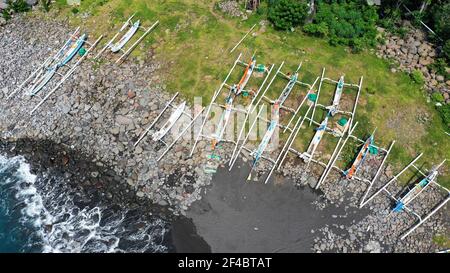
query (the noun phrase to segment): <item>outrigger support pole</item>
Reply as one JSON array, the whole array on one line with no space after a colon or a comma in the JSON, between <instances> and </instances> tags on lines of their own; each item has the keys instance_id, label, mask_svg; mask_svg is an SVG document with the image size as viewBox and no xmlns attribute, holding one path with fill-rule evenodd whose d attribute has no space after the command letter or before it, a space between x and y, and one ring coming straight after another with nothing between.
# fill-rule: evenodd
<instances>
[{"instance_id":1,"label":"outrigger support pole","mask_svg":"<svg viewBox=\"0 0 450 273\"><path fill-rule=\"evenodd\" d=\"M364 202L372 187L374 183L378 177L381 171L381 170L385 163L393 146L395 143L395 141L392 141L387 151L385 156L382 161L375 175L370 182L368 187L365 192L364 195L361 200L360 205L359 207L362 208L366 203Z\"/></svg>"},{"instance_id":2,"label":"outrigger support pole","mask_svg":"<svg viewBox=\"0 0 450 273\"><path fill-rule=\"evenodd\" d=\"M134 144L134 147L136 147L147 134L149 131L156 123L159 119L164 113L166 110L171 104L178 95L179 93L177 92L170 100L170 101L166 103L165 107L163 109L158 115L155 119L147 128L144 132Z\"/></svg>"},{"instance_id":3,"label":"outrigger support pole","mask_svg":"<svg viewBox=\"0 0 450 273\"><path fill-rule=\"evenodd\" d=\"M84 55L80 58L64 76L52 90L31 110L30 114L33 115L36 110L57 90L74 72L81 62L88 56L90 52L98 43L102 38L103 36L102 34L86 51Z\"/></svg>"},{"instance_id":4,"label":"outrigger support pole","mask_svg":"<svg viewBox=\"0 0 450 273\"><path fill-rule=\"evenodd\" d=\"M256 24L254 24L251 28L243 37L230 51L229 53L231 54L242 42L248 35L256 26Z\"/></svg>"},{"instance_id":5,"label":"outrigger support pole","mask_svg":"<svg viewBox=\"0 0 450 273\"><path fill-rule=\"evenodd\" d=\"M358 87L357 97L356 95L355 101L352 112L351 117L350 123L349 127L352 128L352 125L356 111L356 109L360 94L362 86L363 81L363 77L361 76Z\"/></svg>"},{"instance_id":6,"label":"outrigger support pole","mask_svg":"<svg viewBox=\"0 0 450 273\"><path fill-rule=\"evenodd\" d=\"M393 177L382 187L378 190L372 195L367 199L367 201L360 205L361 209L364 206L369 202L382 191L386 191L390 196L390 193L386 190L387 186L391 184L393 181L397 180L397 178L413 165L423 154L424 153L420 153L419 155L414 158L411 162L398 173Z\"/></svg>"},{"instance_id":7,"label":"outrigger support pole","mask_svg":"<svg viewBox=\"0 0 450 273\"><path fill-rule=\"evenodd\" d=\"M29 77L12 92L7 96L7 99L9 99L13 96L20 90L43 68L48 65L49 62L53 60L59 55L69 42L71 40L67 40L65 44L52 56L47 58L38 68L31 73ZM71 38L75 36L79 31L80 27L77 27L75 31L70 35Z\"/></svg>"},{"instance_id":8,"label":"outrigger support pole","mask_svg":"<svg viewBox=\"0 0 450 273\"><path fill-rule=\"evenodd\" d=\"M314 118L315 112L316 107L319 99L321 89L324 78L325 71L325 67L324 69L323 67L318 89L317 94L316 100L314 102L314 106L310 120L309 125L310 127L312 124L312 122Z\"/></svg>"},{"instance_id":9,"label":"outrigger support pole","mask_svg":"<svg viewBox=\"0 0 450 273\"><path fill-rule=\"evenodd\" d=\"M124 59L124 58L128 56L129 54L147 35L151 31L159 24L159 21L157 21L149 28L148 28L142 36L128 49L127 50L116 62L116 64L117 64L121 63Z\"/></svg>"},{"instance_id":10,"label":"outrigger support pole","mask_svg":"<svg viewBox=\"0 0 450 273\"><path fill-rule=\"evenodd\" d=\"M450 199L450 192L448 192L448 194L445 200L444 200L439 204L429 213L422 219L418 222L406 232L401 236L401 240L403 240L411 233L417 228L420 226L432 216L447 203Z\"/></svg>"},{"instance_id":11,"label":"outrigger support pole","mask_svg":"<svg viewBox=\"0 0 450 273\"><path fill-rule=\"evenodd\" d=\"M189 157L193 157L192 156L195 150L197 144L202 134L203 129L205 125L211 110L211 108L217 97L220 93L220 92L226 83L231 74L236 66L239 62L242 55L242 53L241 52L235 61L228 74L222 83L219 87L214 93L210 103L208 107L201 126L197 135L191 151Z\"/></svg>"}]
</instances>

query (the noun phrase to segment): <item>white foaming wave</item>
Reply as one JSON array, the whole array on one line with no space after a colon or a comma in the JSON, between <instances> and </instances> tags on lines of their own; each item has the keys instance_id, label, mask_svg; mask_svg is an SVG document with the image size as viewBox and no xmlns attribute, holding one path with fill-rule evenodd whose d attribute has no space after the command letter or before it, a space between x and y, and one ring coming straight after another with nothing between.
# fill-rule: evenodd
<instances>
[{"instance_id":1,"label":"white foaming wave","mask_svg":"<svg viewBox=\"0 0 450 273\"><path fill-rule=\"evenodd\" d=\"M103 218L102 209L98 207L80 209L74 205L69 195L65 191L59 192L54 189L54 185L43 184L45 190L42 194L36 186L37 176L31 173L30 165L26 163L24 158L20 156L9 158L0 155L0 173L11 172L15 169L13 175L16 179L7 178L2 184L13 184L16 199L24 205L21 211L23 217L19 220L23 225L31 222L42 242L42 252L141 252L145 251L162 252L167 251L167 247L162 244L163 238L167 231L165 222L160 219L145 223L145 227L131 232L127 230L127 225L124 221L126 217L126 211L121 211L113 217ZM131 244L125 250L119 247L122 238ZM160 242L155 242L156 238L160 238Z\"/></svg>"},{"instance_id":2,"label":"white foaming wave","mask_svg":"<svg viewBox=\"0 0 450 273\"><path fill-rule=\"evenodd\" d=\"M25 162L25 159L19 155L18 160L20 163L18 170L17 168L17 173L20 178L25 181L29 183L33 183L33 185L36 181L37 176L31 173L31 166Z\"/></svg>"}]
</instances>

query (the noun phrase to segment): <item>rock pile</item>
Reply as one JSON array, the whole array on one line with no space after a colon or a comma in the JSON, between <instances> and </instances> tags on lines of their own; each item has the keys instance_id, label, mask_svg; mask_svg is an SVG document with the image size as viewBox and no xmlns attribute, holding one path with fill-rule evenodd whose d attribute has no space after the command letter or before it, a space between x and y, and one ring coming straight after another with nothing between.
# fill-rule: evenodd
<instances>
[{"instance_id":1,"label":"rock pile","mask_svg":"<svg viewBox=\"0 0 450 273\"><path fill-rule=\"evenodd\" d=\"M239 6L239 3L235 0L224 0L226 1L222 1L217 4L220 10L225 13L233 17L240 17L244 15Z\"/></svg>"},{"instance_id":2,"label":"rock pile","mask_svg":"<svg viewBox=\"0 0 450 273\"><path fill-rule=\"evenodd\" d=\"M450 81L445 81L444 76L436 74L433 70L429 68L429 65L433 63L438 54L436 47L431 43L426 40L426 34L421 30L410 27L408 33L402 38L385 31L385 30L379 27L379 31L384 34L386 43L378 46L377 57L394 60L398 63L398 70L410 73L415 70L421 71L425 79L425 88L429 93L440 92L443 96L447 104L450 103ZM397 68L392 68L391 71L396 72Z\"/></svg>"}]
</instances>

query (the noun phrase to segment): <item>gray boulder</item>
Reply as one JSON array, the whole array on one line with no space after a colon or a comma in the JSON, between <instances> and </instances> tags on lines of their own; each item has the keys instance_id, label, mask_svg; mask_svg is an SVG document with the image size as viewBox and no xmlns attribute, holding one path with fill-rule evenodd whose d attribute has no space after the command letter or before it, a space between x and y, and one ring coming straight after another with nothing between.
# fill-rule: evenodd
<instances>
[{"instance_id":1,"label":"gray boulder","mask_svg":"<svg viewBox=\"0 0 450 273\"><path fill-rule=\"evenodd\" d=\"M26 2L28 5L33 6L37 4L38 2L38 0L26 0Z\"/></svg>"},{"instance_id":2,"label":"gray boulder","mask_svg":"<svg viewBox=\"0 0 450 273\"><path fill-rule=\"evenodd\" d=\"M7 1L5 0L0 0L0 10L5 9L9 8L8 7ZM0 25L2 25L1 23L2 19L5 20L3 17L0 17Z\"/></svg>"}]
</instances>

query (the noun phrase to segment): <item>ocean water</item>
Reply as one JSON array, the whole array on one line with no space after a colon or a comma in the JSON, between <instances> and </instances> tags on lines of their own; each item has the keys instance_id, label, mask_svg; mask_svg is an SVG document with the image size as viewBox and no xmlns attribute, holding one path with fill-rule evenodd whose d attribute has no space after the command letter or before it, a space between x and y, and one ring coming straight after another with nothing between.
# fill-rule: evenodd
<instances>
[{"instance_id":1,"label":"ocean water","mask_svg":"<svg viewBox=\"0 0 450 273\"><path fill-rule=\"evenodd\" d=\"M60 178L43 174L38 177L30 172L30 166L21 156L11 157L0 155L0 252L168 252L168 246L164 243L168 230L168 223L157 217L143 216L140 212L128 210L119 206L110 206L102 200L89 207L79 205L76 201L79 193L75 192Z\"/></svg>"}]
</instances>

